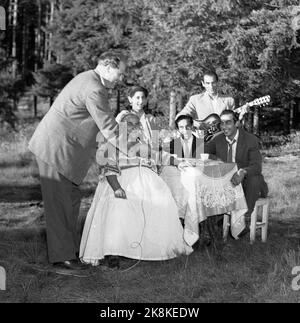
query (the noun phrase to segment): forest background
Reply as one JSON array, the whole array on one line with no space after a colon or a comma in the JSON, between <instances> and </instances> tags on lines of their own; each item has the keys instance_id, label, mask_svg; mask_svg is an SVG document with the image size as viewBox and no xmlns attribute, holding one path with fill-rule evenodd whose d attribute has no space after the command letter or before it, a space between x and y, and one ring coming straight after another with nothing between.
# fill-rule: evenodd
<instances>
[{"instance_id":1,"label":"forest background","mask_svg":"<svg viewBox=\"0 0 300 323\"><path fill-rule=\"evenodd\" d=\"M0 264L7 272L7 291L0 293L0 302L174 302L178 303L205 302L300 302L299 286L292 285L297 278L294 271L300 264L300 204L299 200L300 180L300 133L297 129L300 124L300 22L300 2L293 0L122 0L73 0L0 0ZM204 69L214 68L219 75L221 92L233 95L238 105L268 94L272 98L270 106L254 109L248 116L246 126L262 137L263 172L270 189L269 231L267 243L262 243L259 234L253 246L249 242L249 234L238 240L230 239L216 250L210 247L198 250L188 257L180 257L168 262L138 262L122 259L120 271L105 270L102 265L82 278L57 275L50 270L47 257L45 221L38 168L34 157L28 150L28 142L37 125L58 93L70 78L82 71L94 68L99 54L110 49L122 49L128 54L129 64L127 82L131 84L139 83L150 90L149 109L160 117L162 128L170 125L170 106L180 111L191 94L202 92L200 76ZM98 170L94 163L81 186L83 196L80 213L81 220L85 218L98 183ZM127 87L122 87L110 92L111 106L115 113L127 106Z\"/></svg>"},{"instance_id":2,"label":"forest background","mask_svg":"<svg viewBox=\"0 0 300 323\"><path fill-rule=\"evenodd\" d=\"M215 69L220 77L221 92L233 95L238 106L261 96L270 95L272 99L270 106L253 110L247 119L249 130L258 133L266 129L271 133L287 134L299 126L300 120L300 18L300 5L298 0L256 0L252 1L240 0L124 0L120 1L108 0L97 1L93 0L0 0L0 4L5 10L6 30L0 31L0 120L14 126L17 122L16 110L21 106L31 110L34 117L38 116L38 101L47 99L50 104L61 89L73 76L85 70L94 68L99 54L110 49L121 49L129 55L129 84L139 83L150 90L149 107L154 114L169 116L170 97L175 98L176 110L180 111L191 94L202 92L200 75L204 69ZM111 93L112 108L116 113L127 105L126 88L121 88Z\"/></svg>"}]
</instances>

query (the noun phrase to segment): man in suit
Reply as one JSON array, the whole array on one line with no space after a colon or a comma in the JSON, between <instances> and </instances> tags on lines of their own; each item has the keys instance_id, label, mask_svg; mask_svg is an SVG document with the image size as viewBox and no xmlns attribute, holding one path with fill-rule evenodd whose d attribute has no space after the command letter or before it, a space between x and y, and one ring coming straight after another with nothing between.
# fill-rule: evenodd
<instances>
[{"instance_id":1,"label":"man in suit","mask_svg":"<svg viewBox=\"0 0 300 323\"><path fill-rule=\"evenodd\" d=\"M83 265L77 260L80 238L78 233L77 224L81 199L79 185L85 177L95 155L97 147L96 138L99 131L104 137L108 139L117 147L118 127L109 106L107 88L112 88L123 78L126 67L126 58L119 53L106 52L99 57L97 68L79 74L70 81L62 90L36 129L29 143L29 148L36 157L39 169L46 221L47 243L49 261L57 267L69 270L82 269Z\"/></svg>"},{"instance_id":2,"label":"man in suit","mask_svg":"<svg viewBox=\"0 0 300 323\"><path fill-rule=\"evenodd\" d=\"M181 115L188 115L195 119L203 120L211 114L215 113L219 115L223 110L228 109L233 110L235 106L234 100L232 97L223 95L218 92L218 75L213 71L207 71L203 73L202 86L206 90L202 93L191 96L185 107L177 114L176 119Z\"/></svg>"},{"instance_id":3,"label":"man in suit","mask_svg":"<svg viewBox=\"0 0 300 323\"><path fill-rule=\"evenodd\" d=\"M175 122L179 135L181 136L170 141L168 145L163 148L167 152L166 157L163 162L162 170L160 175L169 187L178 207L179 216L183 224L183 220L186 212L188 195L185 189L181 183L181 173L177 166L179 165L180 161L172 156L170 157L168 153L177 155L178 158L190 158L199 159L201 154L204 152L204 141L192 134L193 126L193 120L191 116L180 115Z\"/></svg>"},{"instance_id":4,"label":"man in suit","mask_svg":"<svg viewBox=\"0 0 300 323\"><path fill-rule=\"evenodd\" d=\"M246 222L248 222L255 205L255 203L259 197L266 197L268 193L268 188L262 174L262 157L259 150L260 145L258 138L254 135L247 132L242 128L238 128L238 115L230 110L225 110L220 114L222 132L215 135L205 146L205 151L210 154L215 156L225 162L234 162L237 164L238 170L233 176L231 180L234 186L242 183L243 188L248 207L248 211L246 215Z\"/></svg>"},{"instance_id":5,"label":"man in suit","mask_svg":"<svg viewBox=\"0 0 300 323\"><path fill-rule=\"evenodd\" d=\"M180 158L195 158L200 159L200 154L204 153L204 143L201 139L196 137L192 132L193 128L193 120L191 116L187 115L181 115L176 118L175 123L177 129L181 137L173 139L170 143L170 153L175 154ZM170 162L172 166L178 162L175 158L171 158Z\"/></svg>"}]
</instances>

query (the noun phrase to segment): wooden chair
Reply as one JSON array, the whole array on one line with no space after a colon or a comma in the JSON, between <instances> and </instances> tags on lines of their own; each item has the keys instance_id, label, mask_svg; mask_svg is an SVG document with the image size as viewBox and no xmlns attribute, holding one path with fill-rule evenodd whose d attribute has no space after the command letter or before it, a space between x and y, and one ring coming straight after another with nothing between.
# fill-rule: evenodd
<instances>
[{"instance_id":1,"label":"wooden chair","mask_svg":"<svg viewBox=\"0 0 300 323\"><path fill-rule=\"evenodd\" d=\"M268 197L266 198L259 198L256 202L254 209L251 215L250 230L250 243L253 244L255 240L256 236L256 233L257 229L261 229L262 242L266 242L267 238L268 225L269 207L269 203L270 201ZM224 214L223 223L223 239L226 243L230 226L230 214ZM258 221L258 212L259 208L262 208L262 217L261 221Z\"/></svg>"},{"instance_id":2,"label":"wooden chair","mask_svg":"<svg viewBox=\"0 0 300 323\"><path fill-rule=\"evenodd\" d=\"M225 213L223 216L223 239L225 243L227 240L229 230L230 226L230 214Z\"/></svg>"},{"instance_id":3,"label":"wooden chair","mask_svg":"<svg viewBox=\"0 0 300 323\"><path fill-rule=\"evenodd\" d=\"M250 244L254 243L256 236L256 230L261 228L261 232L262 242L266 242L267 238L268 225L269 207L269 202L270 202L269 198L259 198L256 202L254 209L251 215L250 232ZM259 208L262 208L262 212L261 221L258 221L258 212Z\"/></svg>"}]
</instances>

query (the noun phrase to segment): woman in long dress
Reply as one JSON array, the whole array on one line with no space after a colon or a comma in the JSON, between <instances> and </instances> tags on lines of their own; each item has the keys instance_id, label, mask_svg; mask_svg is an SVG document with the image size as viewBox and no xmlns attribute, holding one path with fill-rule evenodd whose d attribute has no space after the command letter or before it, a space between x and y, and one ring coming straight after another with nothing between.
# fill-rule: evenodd
<instances>
[{"instance_id":1,"label":"woman in long dress","mask_svg":"<svg viewBox=\"0 0 300 323\"><path fill-rule=\"evenodd\" d=\"M156 173L154 164L148 159L138 157L140 144L133 141L129 151L133 152L133 158L125 156L120 151L117 160L108 156L106 166L102 167L103 180L99 181L92 204L88 212L83 231L80 248L80 257L82 261L96 266L106 256L120 256L140 260L166 260L182 255L188 255L194 250L186 244L183 238L183 229L178 216L177 206L167 185ZM116 119L120 122L126 122L128 133L134 132L139 123L137 115L128 111L123 111Z\"/></svg>"}]
</instances>

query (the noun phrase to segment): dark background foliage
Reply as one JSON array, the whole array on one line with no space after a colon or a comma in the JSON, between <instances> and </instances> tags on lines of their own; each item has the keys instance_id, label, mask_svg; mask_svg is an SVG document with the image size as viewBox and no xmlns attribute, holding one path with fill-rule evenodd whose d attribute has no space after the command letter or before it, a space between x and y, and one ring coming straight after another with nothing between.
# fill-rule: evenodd
<instances>
[{"instance_id":1,"label":"dark background foliage","mask_svg":"<svg viewBox=\"0 0 300 323\"><path fill-rule=\"evenodd\" d=\"M300 9L299 2L295 0L257 0L253 1L239 0L164 0L124 0L120 1L108 0L99 1L93 0L0 0L0 4L7 10L7 31L0 31L0 119L11 122L15 120L14 111L22 97L30 95L42 97L49 97L51 102L71 76L84 70L94 68L99 54L109 49L122 49L129 55L129 79L148 88L150 92L149 108L168 116L170 91L175 91L177 95L177 110L181 109L190 95L201 91L201 73L208 68L215 69L220 77L221 92L233 95L238 105L267 94L272 96L272 105L258 110L255 116L260 119L259 129L287 133L299 125L300 52L299 21ZM120 109L126 106L126 89L121 89L117 95L117 91L112 93ZM37 115L36 98L33 111ZM253 114L247 119L252 120Z\"/></svg>"}]
</instances>

